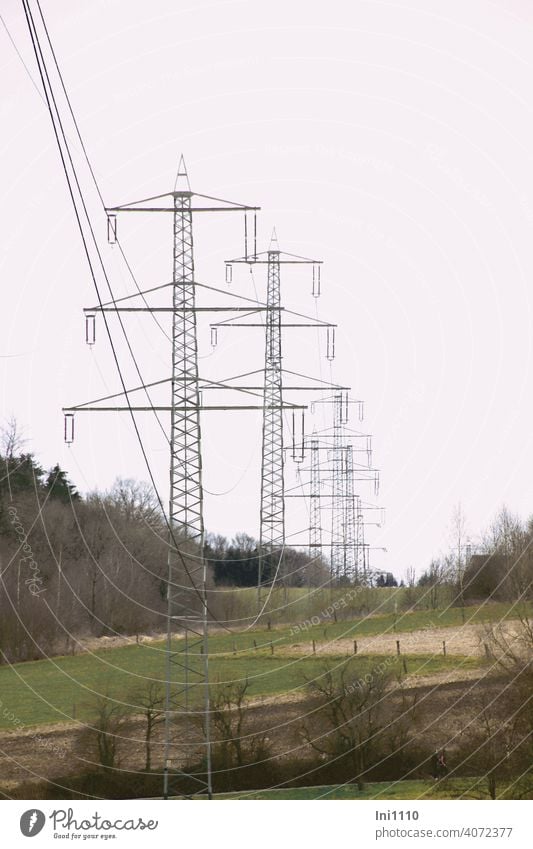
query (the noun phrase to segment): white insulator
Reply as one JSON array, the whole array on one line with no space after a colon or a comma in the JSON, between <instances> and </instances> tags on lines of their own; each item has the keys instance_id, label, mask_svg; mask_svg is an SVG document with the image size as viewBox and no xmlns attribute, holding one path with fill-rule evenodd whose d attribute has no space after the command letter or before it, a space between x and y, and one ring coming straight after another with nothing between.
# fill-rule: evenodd
<instances>
[{"instance_id":1,"label":"white insulator","mask_svg":"<svg viewBox=\"0 0 533 849\"><path fill-rule=\"evenodd\" d=\"M327 327L327 338L326 340L327 344L326 358L331 361L335 358L335 327Z\"/></svg>"},{"instance_id":2,"label":"white insulator","mask_svg":"<svg viewBox=\"0 0 533 849\"><path fill-rule=\"evenodd\" d=\"M227 285L230 286L232 282L232 278L233 268L231 264L226 264L225 268L226 282Z\"/></svg>"},{"instance_id":3,"label":"white insulator","mask_svg":"<svg viewBox=\"0 0 533 849\"><path fill-rule=\"evenodd\" d=\"M65 413L64 418L64 440L66 444L72 444L74 440L74 413Z\"/></svg>"},{"instance_id":4,"label":"white insulator","mask_svg":"<svg viewBox=\"0 0 533 849\"><path fill-rule=\"evenodd\" d=\"M85 315L85 327L86 343L90 346L95 345L95 314L91 313Z\"/></svg>"},{"instance_id":5,"label":"white insulator","mask_svg":"<svg viewBox=\"0 0 533 849\"><path fill-rule=\"evenodd\" d=\"M347 424L348 420L348 393L344 391L341 395L340 406L340 418L341 424Z\"/></svg>"},{"instance_id":6,"label":"white insulator","mask_svg":"<svg viewBox=\"0 0 533 849\"><path fill-rule=\"evenodd\" d=\"M321 266L318 264L313 264L312 273L312 295L316 298L320 296L321 292Z\"/></svg>"},{"instance_id":7,"label":"white insulator","mask_svg":"<svg viewBox=\"0 0 533 849\"><path fill-rule=\"evenodd\" d=\"M218 329L215 327L211 327L211 345L214 349L217 346L218 342Z\"/></svg>"}]
</instances>

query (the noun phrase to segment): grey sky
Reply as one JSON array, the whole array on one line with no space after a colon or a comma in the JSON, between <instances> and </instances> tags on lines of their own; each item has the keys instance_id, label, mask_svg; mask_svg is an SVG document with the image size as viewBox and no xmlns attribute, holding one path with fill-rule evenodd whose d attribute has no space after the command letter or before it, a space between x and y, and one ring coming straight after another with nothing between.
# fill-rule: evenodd
<instances>
[{"instance_id":1,"label":"grey sky","mask_svg":"<svg viewBox=\"0 0 533 849\"><path fill-rule=\"evenodd\" d=\"M442 546L452 506L461 499L474 535L503 501L525 515L533 508L531 408L531 303L533 203L531 85L532 12L527 2L413 0L409 2L212 2L43 0L42 4L87 147L107 203L113 204L172 189L180 151L185 154L193 190L263 206L260 222L261 247L265 248L274 223L283 249L324 259L320 318L340 322L333 378L353 385L353 395L366 400L365 428L374 433L375 463L383 469L381 501L387 508L388 524L371 538L390 552L375 561L399 574L411 563L421 569ZM0 102L3 132L0 166L2 307L0 314L1 413L15 413L45 465L60 460L81 488L110 485L116 474L147 478L126 419L109 416L77 417L77 440L70 451L63 447L61 406L119 389L101 327L95 352L86 350L81 308L95 301L46 111L2 28ZM209 530L257 532L259 419L237 414L205 422L206 488L217 495L207 496L206 519ZM170 222L121 221L121 234L141 283L147 286L170 278ZM196 234L198 279L223 284L223 259L242 254L241 222L228 216L200 223ZM262 336L224 336L212 357L206 326L201 333L202 368L222 377L246 364L261 365ZM131 331L149 379L168 375L165 345L146 318L133 323ZM318 353L315 333L287 338L286 366L327 378L330 365ZM7 0L1 12L28 66L36 73L19 3ZM304 272L283 275L286 304L312 314L315 307ZM165 450L154 429L146 433L163 493L166 485ZM110 260L117 294L128 290L128 278L114 253ZM243 269L234 290L253 298L252 277ZM291 531L306 526L303 512L291 518ZM255 285L264 294L263 273L254 271Z\"/></svg>"}]
</instances>

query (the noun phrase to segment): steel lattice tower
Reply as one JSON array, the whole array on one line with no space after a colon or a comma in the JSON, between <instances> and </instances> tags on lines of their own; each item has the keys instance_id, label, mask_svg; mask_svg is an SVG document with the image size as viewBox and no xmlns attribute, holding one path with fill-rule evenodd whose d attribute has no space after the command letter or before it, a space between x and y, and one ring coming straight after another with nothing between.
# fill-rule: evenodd
<instances>
[{"instance_id":1,"label":"steel lattice tower","mask_svg":"<svg viewBox=\"0 0 533 849\"><path fill-rule=\"evenodd\" d=\"M342 426L344 422L343 409L343 395L339 393L334 396L333 445L331 451L332 481L332 504L331 559L332 578L337 579L344 574L345 556L345 542L344 538L345 524L345 455L343 444Z\"/></svg>"},{"instance_id":2,"label":"steel lattice tower","mask_svg":"<svg viewBox=\"0 0 533 849\"><path fill-rule=\"evenodd\" d=\"M270 249L268 253L267 304L265 338L265 351L261 472L259 561L258 584L259 592L264 579L263 573L265 559L269 562L270 570L278 571L278 564L273 560L281 558L285 541L284 459L283 442L283 400L282 377L281 322L280 253L278 249ZM272 243L277 245L275 234L273 234Z\"/></svg>"},{"instance_id":3,"label":"steel lattice tower","mask_svg":"<svg viewBox=\"0 0 533 849\"><path fill-rule=\"evenodd\" d=\"M357 565L357 544L356 527L357 523L356 508L356 497L354 493L354 481L353 452L352 445L347 445L344 450L344 465L343 469L344 479L344 506L343 527L344 547L343 570L342 575L350 579L358 578Z\"/></svg>"},{"instance_id":4,"label":"steel lattice tower","mask_svg":"<svg viewBox=\"0 0 533 849\"><path fill-rule=\"evenodd\" d=\"M173 299L172 338L171 425L170 515L173 528L179 529L185 538L196 541L201 551L204 537L202 479L200 409L194 269L193 235L190 191L175 191L174 197ZM185 175L179 171L178 178Z\"/></svg>"},{"instance_id":5,"label":"steel lattice tower","mask_svg":"<svg viewBox=\"0 0 533 849\"><path fill-rule=\"evenodd\" d=\"M365 541L365 531L364 518L362 510L361 498L356 495L356 567L358 579L366 583L368 576L367 549Z\"/></svg>"},{"instance_id":6,"label":"steel lattice tower","mask_svg":"<svg viewBox=\"0 0 533 849\"><path fill-rule=\"evenodd\" d=\"M212 383L201 379L198 372L197 315L199 311L249 311L249 307L229 306L196 307L196 290L203 285L195 281L193 226L193 213L237 211L244 212L246 254L248 250L246 215L250 212L255 215L258 208L191 192L184 161L181 156L174 191L108 209L108 238L112 245L116 242L116 220L118 212L168 213L173 218L173 275L170 283L86 309L86 342L94 345L94 323L96 312L122 312L171 313L171 377L142 385L88 403L65 408L65 436L67 443L73 440L73 414L79 411L127 411L133 416L135 412L170 413L170 433L167 438L170 456L170 482L168 521L169 534L168 557L164 780L163 797L174 795L172 777L186 777L198 791L211 796L211 751L209 722L208 635L207 565L204 556L203 494L202 488L201 410L263 409L259 405L203 404L200 388L234 390L232 383ZM194 714L203 724L205 773L193 775L186 771L188 761L196 756L197 745L188 733L189 721ZM150 306L145 296L168 287L172 287L172 305ZM154 404L148 390L170 383L170 398L167 404ZM131 403L130 394L140 392L146 393L148 404ZM132 305L136 297L142 297L143 307ZM125 398L127 403L120 405L117 400ZM214 287L203 287L212 291L221 292Z\"/></svg>"},{"instance_id":7,"label":"steel lattice tower","mask_svg":"<svg viewBox=\"0 0 533 849\"><path fill-rule=\"evenodd\" d=\"M321 495L320 490L321 485L320 476L319 440L314 438L310 440L310 490L309 494L310 502L309 554L313 559L319 557L322 545L322 535L321 518L320 499Z\"/></svg>"},{"instance_id":8,"label":"steel lattice tower","mask_svg":"<svg viewBox=\"0 0 533 849\"><path fill-rule=\"evenodd\" d=\"M313 291L315 295L320 277L320 261L279 250L276 233L274 229L269 250L245 257L225 261L228 269L235 263L246 263L250 265L267 265L267 283L264 366L261 372L252 372L238 377L248 377L262 372L263 384L261 388L263 405L258 561L258 605L262 610L262 590L276 580L283 582L283 572L281 560L285 543L285 503L283 410L301 411L303 436L303 413L305 405L284 401L284 389L291 392L300 390L315 391L332 386L323 381L318 382L301 374L282 369L282 333L284 328L310 328L323 327L328 331L328 339L333 339L335 325L288 310L281 306L281 265L313 265ZM246 320L242 322L218 322L211 327L253 327L264 326ZM303 443L297 450L295 436L293 431L293 457L298 463L303 460ZM282 313L291 317L289 322L282 321ZM241 388L251 391L257 389L253 385ZM283 383L284 375L288 376L288 386ZM301 385L302 379L310 383Z\"/></svg>"},{"instance_id":9,"label":"steel lattice tower","mask_svg":"<svg viewBox=\"0 0 533 849\"><path fill-rule=\"evenodd\" d=\"M169 795L169 784L176 720L184 722L183 733L188 734L191 686L202 686L204 737L207 742L206 755L207 793L211 797L211 759L209 724L210 719L208 665L207 566L203 556L204 538L200 411L193 231L191 194L183 158L180 162L174 195L173 246L172 374L171 379L169 542L167 596L168 611L164 773L164 797ZM179 628L183 633L183 640L173 646L173 631ZM176 549L176 539L180 537L180 555ZM188 190L177 189L185 180Z\"/></svg>"}]
</instances>

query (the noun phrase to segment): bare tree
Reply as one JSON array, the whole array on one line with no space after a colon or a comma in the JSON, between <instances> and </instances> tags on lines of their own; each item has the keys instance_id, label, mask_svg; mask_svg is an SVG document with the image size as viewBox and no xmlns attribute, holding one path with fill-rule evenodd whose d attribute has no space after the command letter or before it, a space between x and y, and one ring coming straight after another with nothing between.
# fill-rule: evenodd
<instances>
[{"instance_id":1,"label":"bare tree","mask_svg":"<svg viewBox=\"0 0 533 849\"><path fill-rule=\"evenodd\" d=\"M213 748L213 757L218 769L229 770L267 758L269 747L265 734L252 732L250 710L246 697L249 687L248 678L246 680L213 685L211 689L211 721L214 741Z\"/></svg>"},{"instance_id":2,"label":"bare tree","mask_svg":"<svg viewBox=\"0 0 533 849\"><path fill-rule=\"evenodd\" d=\"M313 723L306 720L302 728L302 735L305 741L322 756L332 759L344 755L350 760L359 789L363 788L365 773L371 765L374 755L379 751L383 731L390 721L390 704L384 709L385 702L384 695L392 677L380 666L362 676L360 663L350 661L338 674L326 664L324 672L308 683L309 692L319 700Z\"/></svg>"},{"instance_id":3,"label":"bare tree","mask_svg":"<svg viewBox=\"0 0 533 849\"><path fill-rule=\"evenodd\" d=\"M103 496L104 501L116 507L128 521L137 521L147 525L157 530L164 527L158 498L151 485L143 481L137 481L131 478L126 479L117 477L110 491Z\"/></svg>"},{"instance_id":4,"label":"bare tree","mask_svg":"<svg viewBox=\"0 0 533 849\"><path fill-rule=\"evenodd\" d=\"M451 573L451 566L449 558L433 559L428 569L420 578L418 582L419 586L423 587L428 598L430 608L433 610L438 608L442 599L442 590L445 584L449 581Z\"/></svg>"},{"instance_id":5,"label":"bare tree","mask_svg":"<svg viewBox=\"0 0 533 849\"><path fill-rule=\"evenodd\" d=\"M507 783L519 767L521 756L520 748L523 741L519 712L513 709L513 699L505 686L500 683L500 689L496 691L482 687L478 687L469 701L472 717L467 724L462 736L464 740L463 759L464 764L475 771L480 777L479 785L485 782L490 799L497 799L498 788L503 782Z\"/></svg>"},{"instance_id":6,"label":"bare tree","mask_svg":"<svg viewBox=\"0 0 533 849\"><path fill-rule=\"evenodd\" d=\"M141 709L145 719L145 769L148 773L151 769L151 750L153 734L157 725L164 721L165 713L164 709L165 701L165 689L162 683L155 681L149 681L144 688L135 692L131 698L132 704Z\"/></svg>"},{"instance_id":7,"label":"bare tree","mask_svg":"<svg viewBox=\"0 0 533 849\"><path fill-rule=\"evenodd\" d=\"M12 415L0 429L0 450L5 459L12 460L16 455L20 454L26 442L23 436L22 431L17 422L16 418Z\"/></svg>"},{"instance_id":8,"label":"bare tree","mask_svg":"<svg viewBox=\"0 0 533 849\"><path fill-rule=\"evenodd\" d=\"M83 749L88 751L104 769L112 769L118 765L118 757L119 743L127 717L127 710L125 706L113 700L106 694L95 698L91 706L91 717L81 736L80 741Z\"/></svg>"}]
</instances>

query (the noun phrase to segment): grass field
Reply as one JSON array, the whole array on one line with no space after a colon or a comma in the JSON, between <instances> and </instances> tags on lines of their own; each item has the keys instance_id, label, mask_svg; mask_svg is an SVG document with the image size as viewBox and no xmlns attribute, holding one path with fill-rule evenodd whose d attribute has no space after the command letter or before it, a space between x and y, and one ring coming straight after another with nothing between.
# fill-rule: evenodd
<instances>
[{"instance_id":1,"label":"grass field","mask_svg":"<svg viewBox=\"0 0 533 849\"><path fill-rule=\"evenodd\" d=\"M356 785L337 785L296 788L282 788L246 793L222 794L215 798L239 800L387 800L407 800L428 799L435 800L458 799L489 799L485 781L472 778L451 778L440 782L417 780L408 780L392 782L380 782L365 784L361 792ZM499 795L505 796L505 788L502 787Z\"/></svg>"},{"instance_id":2,"label":"grass field","mask_svg":"<svg viewBox=\"0 0 533 849\"><path fill-rule=\"evenodd\" d=\"M0 728L15 728L12 715L25 726L89 719L95 695L108 695L125 704L131 712L135 712L135 691L141 689L148 679L164 680L164 655L161 647L140 645L103 651L91 654L18 664L0 669ZM325 660L319 657L280 657L264 656L216 657L210 661L211 681L250 681L248 696L267 696L279 693L303 692L307 681L324 673ZM468 669L479 667L479 659L417 655L405 658L409 675L427 675L461 666ZM330 656L327 661L331 667L340 668L350 661L350 674L356 680L382 662L391 673L402 671L401 664L396 657L375 655L371 657L348 658L341 656Z\"/></svg>"},{"instance_id":3,"label":"grass field","mask_svg":"<svg viewBox=\"0 0 533 849\"><path fill-rule=\"evenodd\" d=\"M83 653L76 656L61 657L0 667L0 728L14 730L18 727L86 719L90 718L95 695L108 695L124 703L135 713L135 694L151 679L164 680L164 643L160 641ZM396 616L391 614L369 616L358 620L318 625L294 635L289 628L261 629L233 634L217 633L210 637L210 681L249 681L248 697L303 693L307 681L324 673L326 659L289 648L296 644L310 644L312 639L320 642L388 633L412 631L427 627L450 627L462 625L461 609L452 608L444 611L419 611ZM349 662L354 681L382 662L390 673L402 671L404 659L409 676L430 675L447 670L480 668L482 659L455 655L403 655L400 660L390 655L359 655L349 658L344 654L332 651L326 660L330 666L339 668ZM509 606L501 604L490 604L479 609L466 608L466 623L498 621L509 615Z\"/></svg>"},{"instance_id":4,"label":"grass field","mask_svg":"<svg viewBox=\"0 0 533 849\"><path fill-rule=\"evenodd\" d=\"M257 629L242 632L235 635L220 633L210 639L210 652L247 651L254 648L254 639L259 648L268 648L272 642L275 647L305 642L309 643L314 639L319 642L397 633L414 631L429 627L435 628L458 627L463 625L462 612L460 608L449 608L442 610L426 610L403 613L373 614L365 617L347 621L331 622L325 619L318 624L311 624L313 620L295 621L291 627L285 626L277 627L271 630ZM477 607L465 608L465 624L481 624L501 621L516 614L515 608L505 603L493 603Z\"/></svg>"}]
</instances>

